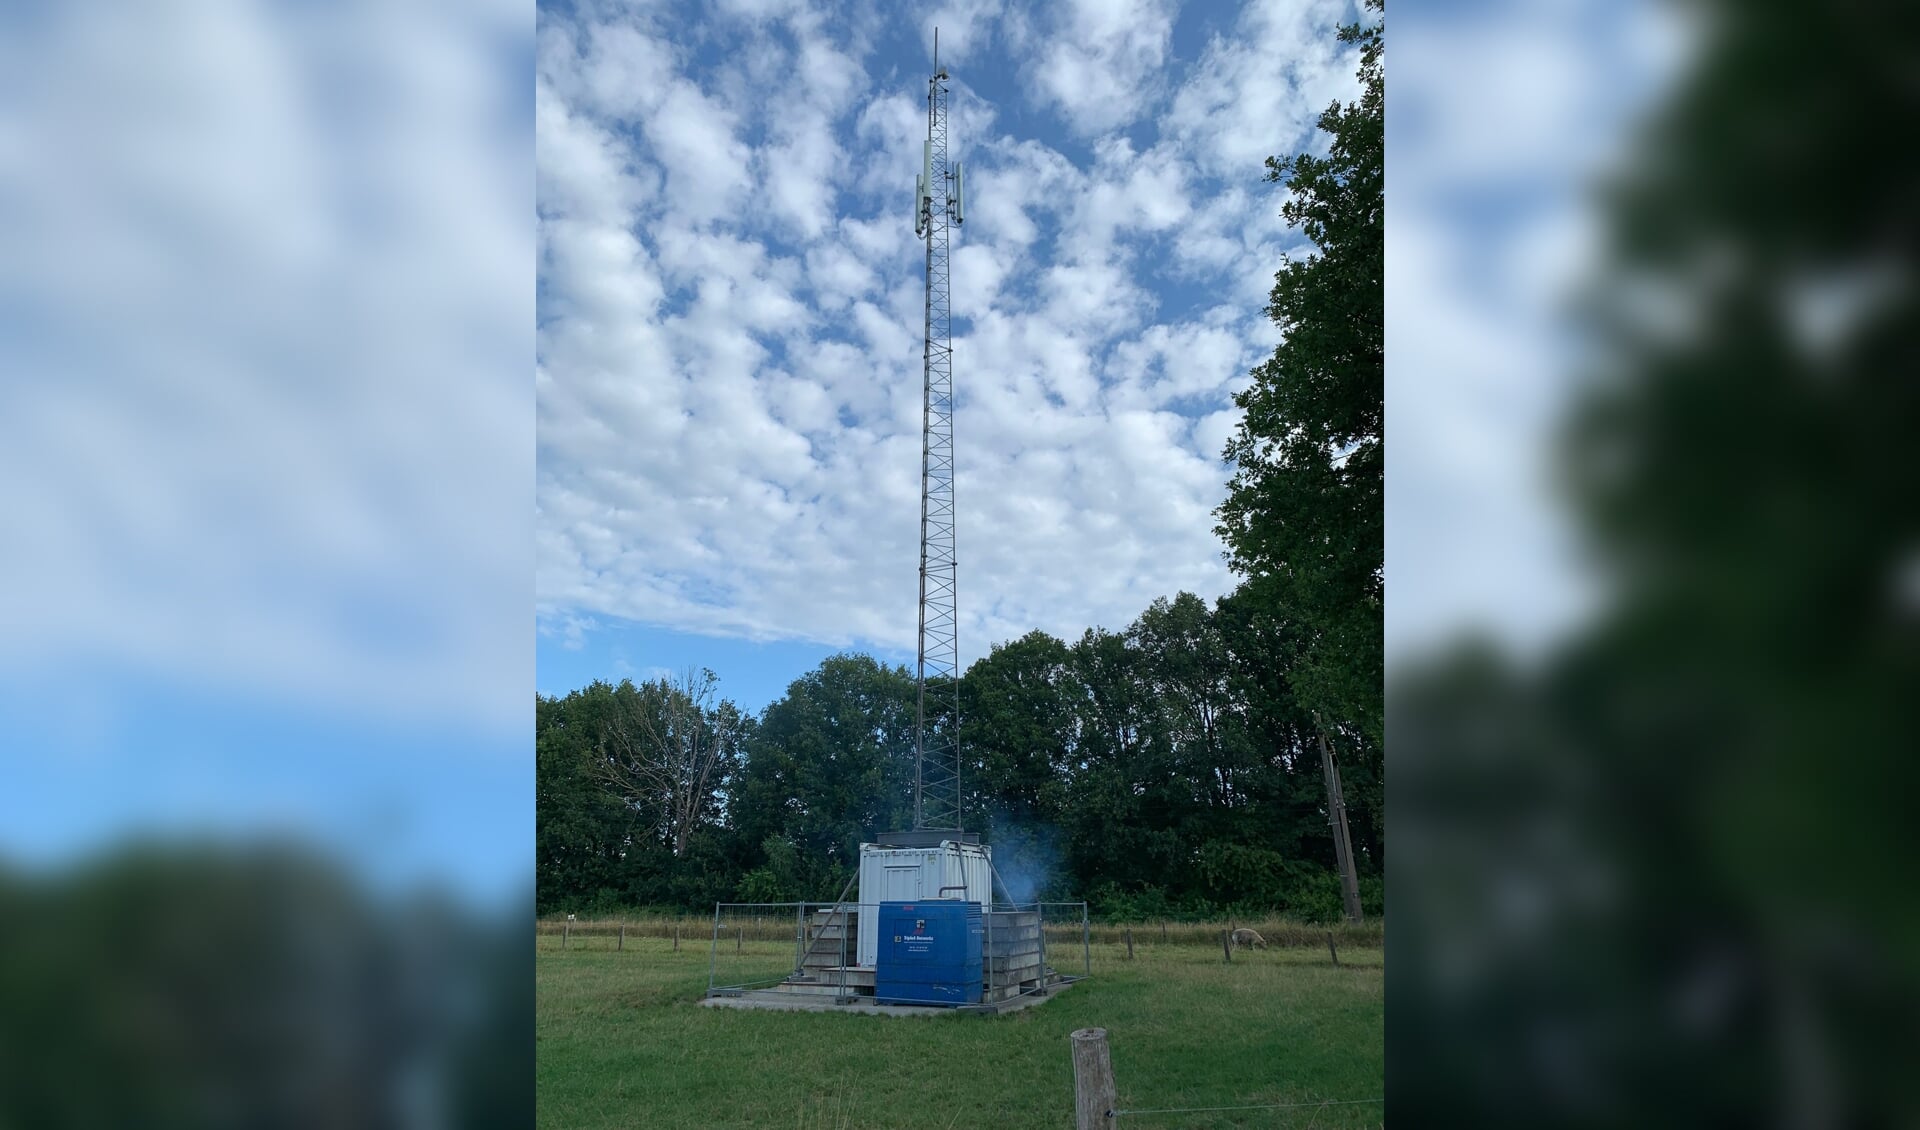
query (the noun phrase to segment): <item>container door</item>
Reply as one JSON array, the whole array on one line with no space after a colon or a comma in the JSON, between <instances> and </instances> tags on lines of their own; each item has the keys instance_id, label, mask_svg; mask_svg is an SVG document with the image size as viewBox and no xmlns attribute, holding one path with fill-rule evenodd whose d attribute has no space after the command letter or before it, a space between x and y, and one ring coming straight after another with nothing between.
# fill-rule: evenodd
<instances>
[{"instance_id":1,"label":"container door","mask_svg":"<svg viewBox=\"0 0 1920 1130\"><path fill-rule=\"evenodd\" d=\"M887 866L883 873L881 899L885 901L917 901L923 897L920 883L921 869L917 866Z\"/></svg>"},{"instance_id":2,"label":"container door","mask_svg":"<svg viewBox=\"0 0 1920 1130\"><path fill-rule=\"evenodd\" d=\"M887 857L867 856L862 861L861 899L862 905L858 929L857 963L863 966L873 966L877 960L878 918L878 903L885 901L916 901L921 899L920 867L917 863L901 864L887 862Z\"/></svg>"}]
</instances>

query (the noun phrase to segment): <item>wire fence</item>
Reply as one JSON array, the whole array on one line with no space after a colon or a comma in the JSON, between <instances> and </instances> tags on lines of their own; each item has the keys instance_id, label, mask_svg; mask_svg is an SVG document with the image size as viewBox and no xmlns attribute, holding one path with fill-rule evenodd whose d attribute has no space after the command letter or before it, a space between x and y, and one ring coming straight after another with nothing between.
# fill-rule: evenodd
<instances>
[{"instance_id":1,"label":"wire fence","mask_svg":"<svg viewBox=\"0 0 1920 1130\"><path fill-rule=\"evenodd\" d=\"M1115 1109L1109 1113L1116 1119L1123 1117L1167 1114L1292 1109L1324 1109L1329 1107L1359 1105L1375 1105L1384 1103L1384 1098L1366 1098L1368 1099L1326 1100L1315 1102L1294 1102L1263 1104L1135 1109Z\"/></svg>"},{"instance_id":2,"label":"wire fence","mask_svg":"<svg viewBox=\"0 0 1920 1130\"><path fill-rule=\"evenodd\" d=\"M709 957L709 997L776 991L788 996L825 997L840 1002L875 995L878 956L883 944L879 936L879 902L719 903L702 933ZM1091 975L1090 927L1085 903L996 904L983 921L983 1004L1046 991L1052 986Z\"/></svg>"},{"instance_id":3,"label":"wire fence","mask_svg":"<svg viewBox=\"0 0 1920 1130\"><path fill-rule=\"evenodd\" d=\"M1164 1107L1121 1108L1119 1104L1119 1091L1109 1047L1109 1030L1103 1027L1076 1029L1069 1037L1074 1089L1074 1109L1078 1126L1109 1125L1122 1118L1260 1111L1312 1110L1316 1112L1310 1125L1317 1123L1320 1113L1330 1108L1348 1108L1383 1103L1381 1098L1294 1100L1259 1103L1237 1103ZM1151 1043L1150 1029L1143 1029L1147 1042Z\"/></svg>"},{"instance_id":4,"label":"wire fence","mask_svg":"<svg viewBox=\"0 0 1920 1130\"><path fill-rule=\"evenodd\" d=\"M1142 950L1154 946L1219 948L1222 932L1241 927L1256 930L1267 947L1278 949L1325 948L1329 934L1341 949L1378 949L1384 946L1384 926L1380 920L1324 926L1287 919L1269 918L1189 922L1155 919L1087 923L1086 940L1093 947L1124 946L1129 941ZM571 922L563 915L549 915L535 920L536 943L544 948L595 949L622 948L620 943L644 939L670 941L678 935L683 945L705 942L712 927L712 915L660 915L639 914L581 916ZM1058 945L1079 941L1078 903L1049 904L1075 908L1072 922L1050 920L1047 927L1049 942ZM762 928L775 929L769 921Z\"/></svg>"}]
</instances>

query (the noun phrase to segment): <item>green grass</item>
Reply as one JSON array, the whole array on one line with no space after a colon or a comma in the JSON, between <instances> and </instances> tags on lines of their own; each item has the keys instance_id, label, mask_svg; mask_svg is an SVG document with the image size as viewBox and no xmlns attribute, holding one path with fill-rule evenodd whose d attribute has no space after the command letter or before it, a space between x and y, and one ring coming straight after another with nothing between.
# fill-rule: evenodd
<instances>
[{"instance_id":1,"label":"green grass","mask_svg":"<svg viewBox=\"0 0 1920 1130\"><path fill-rule=\"evenodd\" d=\"M671 938L678 929L685 944L704 944L713 931L713 916L638 915L577 920L569 925L561 916L538 919L535 932L544 940L568 933L575 946L584 938L605 938L608 946L624 925L628 937ZM1276 917L1236 919L1231 925L1255 928L1271 944L1283 946L1323 946L1330 932L1341 949L1351 946L1380 948L1384 941L1384 921L1375 917L1362 923L1312 924ZM1089 930L1093 942L1121 943L1129 930L1137 944L1153 941L1218 947L1226 922L1192 923L1155 921L1124 924L1092 922ZM745 926L748 937L769 940L792 936L791 911L767 911L757 915L743 908L728 910L727 927ZM1078 945L1082 934L1077 910L1049 911L1048 935Z\"/></svg>"},{"instance_id":2,"label":"green grass","mask_svg":"<svg viewBox=\"0 0 1920 1130\"><path fill-rule=\"evenodd\" d=\"M697 1005L708 984L708 939L689 935L675 954L670 940L628 934L623 952L609 936L573 936L564 952L556 935L536 937L539 1122L544 1127L786 1127L803 1130L1071 1127L1074 1101L1068 1033L1085 1026L1107 1028L1121 1110L1379 1098L1383 1092L1383 953L1342 944L1337 970L1322 945L1237 952L1229 966L1215 947L1154 940L1137 927L1133 962L1122 945L1095 942L1092 977L1040 1006L1003 1016L951 1015L922 1018L708 1009ZM1350 1127L1382 1125L1383 1107L1374 1104L1253 1111L1144 1115L1120 1118L1120 1127ZM744 973L791 965L792 942L747 942L728 968ZM1081 954L1076 944L1053 963L1077 973Z\"/></svg>"}]
</instances>

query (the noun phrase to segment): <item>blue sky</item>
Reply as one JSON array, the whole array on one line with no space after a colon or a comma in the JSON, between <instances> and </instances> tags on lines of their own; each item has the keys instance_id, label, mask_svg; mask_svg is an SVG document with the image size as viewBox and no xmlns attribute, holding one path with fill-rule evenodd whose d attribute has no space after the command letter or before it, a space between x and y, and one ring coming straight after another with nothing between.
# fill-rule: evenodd
<instances>
[{"instance_id":1,"label":"blue sky","mask_svg":"<svg viewBox=\"0 0 1920 1130\"><path fill-rule=\"evenodd\" d=\"M754 641L743 637L697 635L628 621L613 621L582 631L579 647L560 646L541 641L537 686L541 694L561 696L594 681L642 680L677 677L688 666L709 668L722 675L721 695L755 713L785 693L790 683L842 648L800 639ZM914 652L895 649L862 648L888 664L914 665Z\"/></svg>"},{"instance_id":2,"label":"blue sky","mask_svg":"<svg viewBox=\"0 0 1920 1130\"><path fill-rule=\"evenodd\" d=\"M971 214L955 245L963 658L1027 630L1124 626L1155 596L1228 586L1211 528L1231 393L1273 341L1260 307L1288 235L1259 160L1308 143L1318 109L1352 93L1352 60L1331 50L1346 4L941 4L903 21L892 4L579 5L533 17L519 0L440 10L387 4L4 9L0 76L0 136L32 160L0 161L0 501L0 862L69 860L133 830L304 835L387 881L442 880L489 898L519 892L531 869L531 712L526 691L706 664L751 708L841 646L911 660L917 508L919 263L906 211L933 23L955 77L954 154L969 163ZM1389 646L1467 625L1533 635L1571 605L1538 456L1569 380L1552 304L1592 261L1594 212L1579 188L1686 57L1687 28L1653 5L1560 0L1402 13L1389 86Z\"/></svg>"},{"instance_id":3,"label":"blue sky","mask_svg":"<svg viewBox=\"0 0 1920 1130\"><path fill-rule=\"evenodd\" d=\"M402 891L426 882L489 902L526 893L530 873L532 821L526 730L364 714L289 696L252 694L114 664L49 680L15 680L0 688L0 715L10 719L7 742L42 754L10 766L0 798L0 845L15 864L50 865L130 837L216 837L236 843L255 837L293 837L319 847L383 889Z\"/></svg>"},{"instance_id":4,"label":"blue sky","mask_svg":"<svg viewBox=\"0 0 1920 1130\"><path fill-rule=\"evenodd\" d=\"M1103 3L898 6L743 0L723 4L555 5L542 10L536 50L539 220L537 682L543 692L700 665L720 673L723 692L756 709L832 651L850 647L909 664L914 655L922 261L908 206L924 125L934 26L952 79L951 156L968 167L969 217L953 243L961 661L1037 627L1071 639L1092 625L1122 628L1154 599L1188 589L1211 599L1232 587L1212 525L1228 474L1218 455L1237 418L1229 399L1276 340L1263 306L1282 253L1304 246L1278 219L1282 190L1263 181L1264 157L1322 145L1312 123L1330 101L1353 97L1355 58L1333 36L1356 12L1345 0L1245 4Z\"/></svg>"},{"instance_id":5,"label":"blue sky","mask_svg":"<svg viewBox=\"0 0 1920 1130\"><path fill-rule=\"evenodd\" d=\"M1598 279L1602 226L1592 186L1626 158L1634 124L1685 67L1695 37L1680 6L1586 0L1477 0L1473 3L1397 8L1388 71L1387 423L1389 476L1386 504L1386 642L1389 678L1397 660L1447 645L1465 631L1501 639L1523 653L1535 653L1586 614L1598 597L1554 488L1555 427L1581 375L1568 311L1574 293Z\"/></svg>"},{"instance_id":6,"label":"blue sky","mask_svg":"<svg viewBox=\"0 0 1920 1130\"><path fill-rule=\"evenodd\" d=\"M57 867L137 832L248 841L261 833L301 838L389 888L435 882L493 902L526 895L532 867L530 603L533 457L530 11L511 0L436 12L409 5L10 6L0 18L0 137L0 465L0 824L0 863Z\"/></svg>"}]
</instances>

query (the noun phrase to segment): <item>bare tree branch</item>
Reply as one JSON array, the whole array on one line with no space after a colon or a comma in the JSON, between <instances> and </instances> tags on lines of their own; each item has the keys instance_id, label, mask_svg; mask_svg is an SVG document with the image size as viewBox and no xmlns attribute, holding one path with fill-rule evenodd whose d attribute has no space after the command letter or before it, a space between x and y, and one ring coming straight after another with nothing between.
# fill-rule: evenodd
<instances>
[{"instance_id":1,"label":"bare tree branch","mask_svg":"<svg viewBox=\"0 0 1920 1130\"><path fill-rule=\"evenodd\" d=\"M683 855L692 836L716 805L715 793L738 749L741 718L730 702L713 703L718 679L711 670L687 670L674 680L656 679L640 685L630 694L616 695L614 709L601 734L597 767L600 782L647 823L676 856Z\"/></svg>"}]
</instances>

